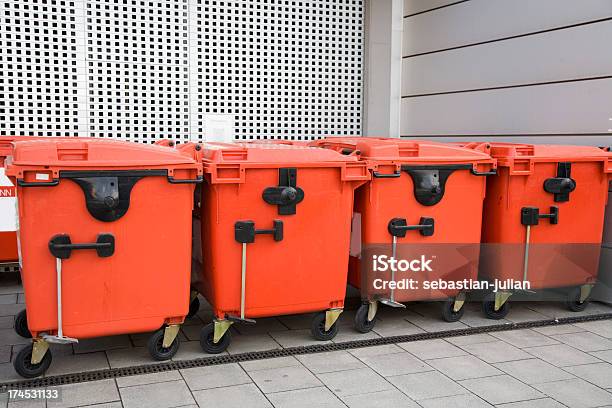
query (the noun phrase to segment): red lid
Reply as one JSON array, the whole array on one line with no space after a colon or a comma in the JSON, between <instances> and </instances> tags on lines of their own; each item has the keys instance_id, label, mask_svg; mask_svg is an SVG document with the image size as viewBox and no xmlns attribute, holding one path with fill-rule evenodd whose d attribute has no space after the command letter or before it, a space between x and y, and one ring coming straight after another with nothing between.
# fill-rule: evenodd
<instances>
[{"instance_id":1,"label":"red lid","mask_svg":"<svg viewBox=\"0 0 612 408\"><path fill-rule=\"evenodd\" d=\"M348 154L351 150L359 154L362 159L379 162L384 161L418 164L471 163L484 161L491 162L491 156L485 152L456 145L440 143L431 141L391 138L375 138L363 137L341 138L328 138L312 142L312 145L334 149Z\"/></svg>"},{"instance_id":2,"label":"red lid","mask_svg":"<svg viewBox=\"0 0 612 408\"><path fill-rule=\"evenodd\" d=\"M601 161L612 156L612 154L598 147L588 146L566 145L542 145L524 144L502 143L489 143L491 147L491 156L501 159L506 158L510 159L523 158L535 159L538 161L570 161L574 160L581 161Z\"/></svg>"},{"instance_id":3,"label":"red lid","mask_svg":"<svg viewBox=\"0 0 612 408\"><path fill-rule=\"evenodd\" d=\"M323 149L300 144L264 142L264 143L251 142L237 143L207 142L202 144L203 160L215 163L256 163L263 164L267 163L271 164L282 163L335 163L358 162L358 157L343 155L333 150Z\"/></svg>"},{"instance_id":4,"label":"red lid","mask_svg":"<svg viewBox=\"0 0 612 408\"><path fill-rule=\"evenodd\" d=\"M17 167L47 166L61 169L80 168L106 169L113 168L157 168L169 166L185 165L189 168L197 168L198 164L189 152L168 147L135 143L105 139L77 138L54 138L50 137L35 140L21 141L14 142L12 166Z\"/></svg>"}]
</instances>

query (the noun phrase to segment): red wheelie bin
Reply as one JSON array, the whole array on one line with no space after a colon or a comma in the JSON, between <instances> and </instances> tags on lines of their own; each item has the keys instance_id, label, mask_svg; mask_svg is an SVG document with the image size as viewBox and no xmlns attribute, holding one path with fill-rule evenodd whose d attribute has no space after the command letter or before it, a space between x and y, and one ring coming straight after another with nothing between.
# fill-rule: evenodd
<instances>
[{"instance_id":1,"label":"red wheelie bin","mask_svg":"<svg viewBox=\"0 0 612 408\"><path fill-rule=\"evenodd\" d=\"M186 145L180 149L98 139L50 139L15 142L12 163L7 166L7 174L16 179L19 216L18 236L21 250L22 278L27 301L27 323L34 342L20 351L14 359L15 370L24 377L34 377L43 374L52 361L48 343L72 343L84 338L141 332L155 331L148 341L148 348L154 360L170 359L180 347L177 335L188 309L191 262L191 219L194 185L203 180L197 145Z\"/></svg>"},{"instance_id":2,"label":"red wheelie bin","mask_svg":"<svg viewBox=\"0 0 612 408\"><path fill-rule=\"evenodd\" d=\"M311 332L316 339L329 340L338 332L336 321L344 306L354 189L365 182L369 177L365 164L354 157L348 157L333 151L289 144L259 143L207 143L202 145L205 181L202 185L201 210L202 270L193 275L193 284L211 304L216 319L202 330L200 339L203 350L208 353L219 353L227 348L231 340L229 328L235 322L253 324L256 318L300 313L317 312L312 323Z\"/></svg>"},{"instance_id":3,"label":"red wheelie bin","mask_svg":"<svg viewBox=\"0 0 612 408\"><path fill-rule=\"evenodd\" d=\"M372 175L371 181L357 190L355 197L355 217L360 220L360 250L354 251L351 258L348 283L360 289L363 302L355 317L355 328L361 332L368 332L374 327L378 303L399 308L405 307L404 302L442 300L442 317L448 321L458 321L462 316L466 293L471 281L477 278L482 213L486 176L495 173L495 162L483 146L483 151L427 141L357 137L353 138L330 138L317 141L311 144L359 157L367 163ZM415 285L408 287L380 287L382 282L400 282L411 278ZM387 260L395 259L397 267L379 268L382 257ZM409 261L410 269L401 271L399 261Z\"/></svg>"},{"instance_id":4,"label":"red wheelie bin","mask_svg":"<svg viewBox=\"0 0 612 408\"><path fill-rule=\"evenodd\" d=\"M498 174L487 179L487 195L484 208L481 275L490 281L510 282L506 289L490 293L483 302L483 312L488 318L501 319L509 312L509 299L517 287L534 291L542 289L560 289L566 298L567 307L574 312L584 310L597 277L605 209L608 197L608 186L612 173L612 153L596 147L578 146L490 143L492 156L498 160ZM481 143L471 143L464 146L477 148Z\"/></svg>"}]
</instances>

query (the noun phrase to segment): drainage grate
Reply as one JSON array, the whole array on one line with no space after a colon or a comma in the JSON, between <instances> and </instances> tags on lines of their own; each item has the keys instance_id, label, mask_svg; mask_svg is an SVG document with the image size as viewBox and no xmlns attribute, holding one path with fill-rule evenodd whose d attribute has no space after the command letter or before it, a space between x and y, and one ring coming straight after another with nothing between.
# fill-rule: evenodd
<instances>
[{"instance_id":1,"label":"drainage grate","mask_svg":"<svg viewBox=\"0 0 612 408\"><path fill-rule=\"evenodd\" d=\"M62 375L12 382L0 383L0 392L5 392L9 389L17 389L55 386L146 374L157 373L175 370L265 359L352 349L397 343L462 336L469 335L531 328L612 319L612 313L601 314L507 324L503 324L461 329L377 338L351 341L339 343L331 343L287 348L285 349L217 356L132 367L120 368Z\"/></svg>"}]
</instances>

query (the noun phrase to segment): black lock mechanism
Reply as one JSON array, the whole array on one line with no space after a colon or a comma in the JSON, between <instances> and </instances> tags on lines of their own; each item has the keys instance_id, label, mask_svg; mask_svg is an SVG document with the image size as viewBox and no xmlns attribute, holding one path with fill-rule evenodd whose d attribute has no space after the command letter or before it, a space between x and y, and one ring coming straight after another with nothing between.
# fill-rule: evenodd
<instances>
[{"instance_id":1,"label":"black lock mechanism","mask_svg":"<svg viewBox=\"0 0 612 408\"><path fill-rule=\"evenodd\" d=\"M557 166L557 177L545 180L544 185L544 190L549 193L553 193L555 202L567 202L570 198L570 193L574 191L576 187L576 183L574 179L571 178L571 163L567 162L560 162Z\"/></svg>"},{"instance_id":2,"label":"black lock mechanism","mask_svg":"<svg viewBox=\"0 0 612 408\"><path fill-rule=\"evenodd\" d=\"M539 219L549 219L551 224L558 224L559 208L555 206L550 206L550 214L539 214L539 208L535 207L523 207L521 211L521 224L527 226L539 225Z\"/></svg>"},{"instance_id":3,"label":"black lock mechanism","mask_svg":"<svg viewBox=\"0 0 612 408\"><path fill-rule=\"evenodd\" d=\"M255 243L255 235L268 234L272 235L275 241L283 241L283 222L280 220L273 220L273 229L255 229L255 223L249 220L247 221L239 221L235 223L235 240L240 243L246 244L247 243Z\"/></svg>"},{"instance_id":4,"label":"black lock mechanism","mask_svg":"<svg viewBox=\"0 0 612 408\"><path fill-rule=\"evenodd\" d=\"M304 192L301 188L297 187L297 168L281 168L279 171L279 182L277 187L269 187L265 189L262 195L263 198L267 203L278 206L278 215L291 215L296 214L296 205L300 203L304 198Z\"/></svg>"},{"instance_id":5,"label":"black lock mechanism","mask_svg":"<svg viewBox=\"0 0 612 408\"><path fill-rule=\"evenodd\" d=\"M389 233L393 236L398 237L405 237L407 231L415 230L419 232L422 236L432 236L434 233L434 219L429 217L421 217L420 221L418 225L408 225L406 219L402 218L394 218L389 221L388 228Z\"/></svg>"}]
</instances>

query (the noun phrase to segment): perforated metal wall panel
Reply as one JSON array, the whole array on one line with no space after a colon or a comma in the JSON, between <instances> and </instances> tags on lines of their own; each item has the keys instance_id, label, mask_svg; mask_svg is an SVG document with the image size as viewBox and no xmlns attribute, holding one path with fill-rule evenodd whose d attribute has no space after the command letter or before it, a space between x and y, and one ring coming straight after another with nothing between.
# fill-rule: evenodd
<instances>
[{"instance_id":1,"label":"perforated metal wall panel","mask_svg":"<svg viewBox=\"0 0 612 408\"><path fill-rule=\"evenodd\" d=\"M283 138L302 140L331 135L352 135L361 133L362 102L363 0L42 0L0 0L0 134L59 136L63 135L105 137L147 142L167 137L177 141L200 140L226 128L236 139Z\"/></svg>"}]
</instances>

